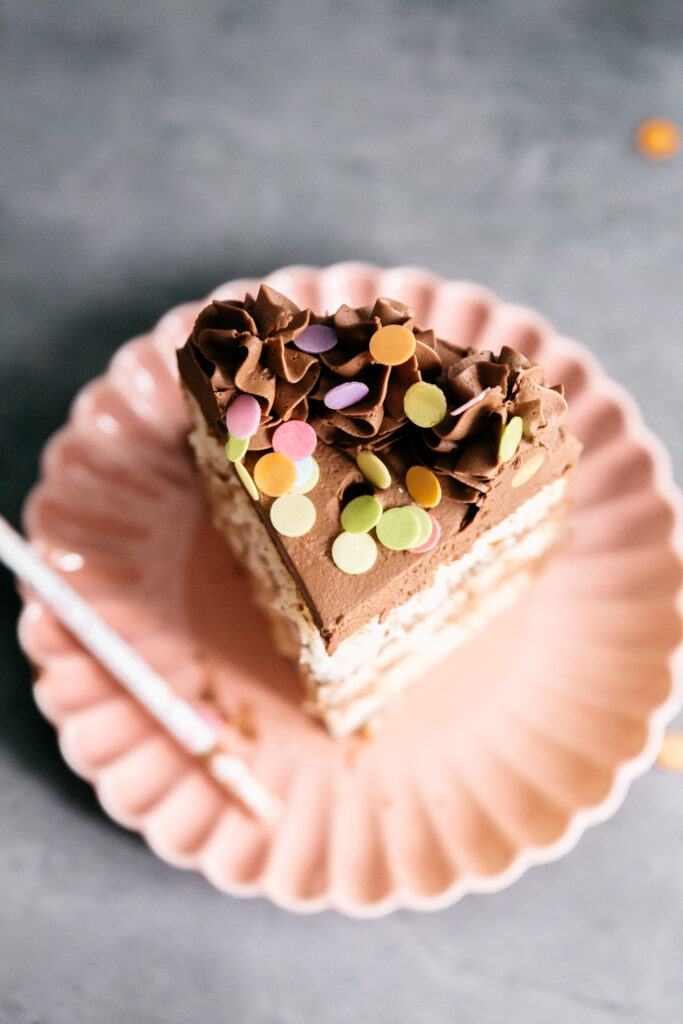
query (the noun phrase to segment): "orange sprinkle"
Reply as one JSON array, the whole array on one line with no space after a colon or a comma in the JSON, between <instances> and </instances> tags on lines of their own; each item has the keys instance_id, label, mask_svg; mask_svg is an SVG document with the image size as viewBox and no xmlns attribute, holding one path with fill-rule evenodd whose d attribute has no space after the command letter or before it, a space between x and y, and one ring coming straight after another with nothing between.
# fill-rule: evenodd
<instances>
[{"instance_id":1,"label":"orange sprinkle","mask_svg":"<svg viewBox=\"0 0 683 1024\"><path fill-rule=\"evenodd\" d=\"M411 497L420 505L426 508L432 508L439 504L441 497L441 487L437 477L432 471L422 465L414 465L408 469L406 476L406 484Z\"/></svg>"},{"instance_id":2,"label":"orange sprinkle","mask_svg":"<svg viewBox=\"0 0 683 1024\"><path fill-rule=\"evenodd\" d=\"M657 760L658 767L670 773L683 773L683 732L671 729L666 732Z\"/></svg>"},{"instance_id":3,"label":"orange sprinkle","mask_svg":"<svg viewBox=\"0 0 683 1024\"><path fill-rule=\"evenodd\" d=\"M681 145L681 131L672 120L656 117L645 119L636 129L635 138L635 145L642 156L653 161L663 161L669 159L677 152Z\"/></svg>"},{"instance_id":4,"label":"orange sprinkle","mask_svg":"<svg viewBox=\"0 0 683 1024\"><path fill-rule=\"evenodd\" d=\"M296 468L293 461L287 456L278 452L272 452L262 456L257 462L254 468L254 480L259 490L272 497L279 497L289 492L296 483Z\"/></svg>"},{"instance_id":5,"label":"orange sprinkle","mask_svg":"<svg viewBox=\"0 0 683 1024\"><path fill-rule=\"evenodd\" d=\"M416 339L412 331L401 325L396 324L380 327L370 339L369 348L371 356L377 363L387 366L396 366L405 362L414 354L416 347Z\"/></svg>"}]
</instances>

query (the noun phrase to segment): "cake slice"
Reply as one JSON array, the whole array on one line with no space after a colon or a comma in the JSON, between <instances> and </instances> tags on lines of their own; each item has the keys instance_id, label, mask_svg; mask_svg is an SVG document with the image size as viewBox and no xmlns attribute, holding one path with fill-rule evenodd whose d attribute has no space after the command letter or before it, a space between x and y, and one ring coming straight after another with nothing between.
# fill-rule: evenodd
<instances>
[{"instance_id":1,"label":"cake slice","mask_svg":"<svg viewBox=\"0 0 683 1024\"><path fill-rule=\"evenodd\" d=\"M179 370L192 421L190 440L212 508L215 523L251 580L254 598L270 621L275 645L296 665L303 684L303 704L337 738L355 731L496 613L516 601L561 533L568 504L571 472L581 447L563 423L567 409L561 386L548 386L543 368L509 347L497 353L460 348L416 326L412 311L400 302L379 297L372 307L340 307L333 315L316 315L264 285L255 297L213 302L201 312L185 345L178 352Z\"/></svg>"}]
</instances>

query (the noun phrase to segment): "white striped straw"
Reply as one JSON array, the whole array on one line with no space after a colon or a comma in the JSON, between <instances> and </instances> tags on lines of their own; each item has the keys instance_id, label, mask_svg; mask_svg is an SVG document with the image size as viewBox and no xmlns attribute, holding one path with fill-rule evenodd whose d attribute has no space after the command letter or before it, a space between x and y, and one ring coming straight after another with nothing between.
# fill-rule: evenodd
<instances>
[{"instance_id":1,"label":"white striped straw","mask_svg":"<svg viewBox=\"0 0 683 1024\"><path fill-rule=\"evenodd\" d=\"M166 681L160 676L113 630L100 618L90 605L45 564L4 518L0 516L0 558L11 571L31 587L46 603L63 624L175 738L191 754L203 758L212 776L261 820L273 821L282 810L281 801L261 784L244 761L218 748L214 731L194 707L176 695Z\"/></svg>"}]
</instances>

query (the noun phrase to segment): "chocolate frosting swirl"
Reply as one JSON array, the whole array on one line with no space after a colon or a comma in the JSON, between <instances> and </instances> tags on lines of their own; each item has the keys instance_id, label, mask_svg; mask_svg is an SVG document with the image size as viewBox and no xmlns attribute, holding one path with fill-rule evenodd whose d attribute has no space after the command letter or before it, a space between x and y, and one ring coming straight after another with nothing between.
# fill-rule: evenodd
<instances>
[{"instance_id":1,"label":"chocolate frosting swirl","mask_svg":"<svg viewBox=\"0 0 683 1024\"><path fill-rule=\"evenodd\" d=\"M479 505L501 465L498 450L504 424L513 416L522 417L526 441L549 445L567 409L561 388L549 388L542 368L507 346L496 356L492 352L458 348L417 327L412 309L394 300L379 297L373 305L356 309L343 305L332 315L318 317L310 310L301 310L290 300L263 284L255 298L247 294L244 300L215 300L200 313L188 341L178 354L181 375L201 406L208 424L217 436L225 436L225 412L236 392L254 395L261 407L261 424L249 447L258 450L270 447L274 427L291 418L309 420L322 442L354 453L362 449L383 450L402 440L416 458L440 475L445 494L458 501ZM407 420L402 405L406 390L421 379L439 385L447 397L447 413L433 429L422 430ZM380 327L398 323L416 334L416 353L401 365L392 367L376 364L369 351L370 338ZM309 324L322 324L335 330L338 344L326 352L309 355L293 343ZM362 381L370 389L363 400L344 410L328 410L323 399L331 388L347 380Z\"/></svg>"}]
</instances>

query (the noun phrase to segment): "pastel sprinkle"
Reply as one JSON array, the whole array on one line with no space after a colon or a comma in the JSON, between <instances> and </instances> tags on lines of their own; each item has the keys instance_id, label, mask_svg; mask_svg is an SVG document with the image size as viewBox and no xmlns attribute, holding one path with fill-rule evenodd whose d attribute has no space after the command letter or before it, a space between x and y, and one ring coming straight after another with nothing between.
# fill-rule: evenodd
<instances>
[{"instance_id":1,"label":"pastel sprinkle","mask_svg":"<svg viewBox=\"0 0 683 1024\"><path fill-rule=\"evenodd\" d=\"M234 462L234 468L245 490L254 501L258 501L260 497L258 490L251 476L245 466L240 462Z\"/></svg>"},{"instance_id":2,"label":"pastel sprinkle","mask_svg":"<svg viewBox=\"0 0 683 1024\"><path fill-rule=\"evenodd\" d=\"M356 458L356 464L367 480L379 489L384 489L390 486L391 482L391 476L384 462L377 456L370 452L360 452Z\"/></svg>"},{"instance_id":3,"label":"pastel sprinkle","mask_svg":"<svg viewBox=\"0 0 683 1024\"><path fill-rule=\"evenodd\" d=\"M404 396L404 411L409 420L419 427L424 428L429 428L439 424L447 412L447 406L445 394L438 386L423 381L419 381L412 385L406 392Z\"/></svg>"},{"instance_id":4,"label":"pastel sprinkle","mask_svg":"<svg viewBox=\"0 0 683 1024\"><path fill-rule=\"evenodd\" d=\"M471 399L455 409L451 413L452 416L460 415L478 403L490 393L491 389L490 387L486 387L478 394Z\"/></svg>"},{"instance_id":5,"label":"pastel sprinkle","mask_svg":"<svg viewBox=\"0 0 683 1024\"><path fill-rule=\"evenodd\" d=\"M270 517L273 527L279 534L289 537L297 537L302 536L309 532L315 522L316 516L316 508L312 501L306 496L299 494L287 494L277 498L273 503L270 510Z\"/></svg>"},{"instance_id":6,"label":"pastel sprinkle","mask_svg":"<svg viewBox=\"0 0 683 1024\"><path fill-rule=\"evenodd\" d=\"M237 462L243 458L248 449L250 441L249 437L243 439L233 436L231 433L225 446L226 457L232 462Z\"/></svg>"},{"instance_id":7,"label":"pastel sprinkle","mask_svg":"<svg viewBox=\"0 0 683 1024\"><path fill-rule=\"evenodd\" d=\"M420 505L426 508L432 508L439 504L442 496L441 486L437 477L430 469L421 465L414 465L409 468L406 475L406 484L411 497Z\"/></svg>"},{"instance_id":8,"label":"pastel sprinkle","mask_svg":"<svg viewBox=\"0 0 683 1024\"><path fill-rule=\"evenodd\" d=\"M500 458L503 462L507 462L513 457L517 450L523 434L523 422L522 418L518 416L514 416L506 423L501 436L498 453Z\"/></svg>"},{"instance_id":9,"label":"pastel sprinkle","mask_svg":"<svg viewBox=\"0 0 683 1024\"><path fill-rule=\"evenodd\" d=\"M416 338L412 331L404 326L395 324L381 327L372 336L369 343L369 351L375 362L387 366L396 366L405 362L414 354L416 347Z\"/></svg>"},{"instance_id":10,"label":"pastel sprinkle","mask_svg":"<svg viewBox=\"0 0 683 1024\"><path fill-rule=\"evenodd\" d=\"M383 510L380 501L372 495L360 495L349 502L341 512L341 525L346 532L354 534L367 532L377 525L382 515Z\"/></svg>"},{"instance_id":11,"label":"pastel sprinkle","mask_svg":"<svg viewBox=\"0 0 683 1024\"><path fill-rule=\"evenodd\" d=\"M396 551L406 550L417 545L422 532L420 521L415 509L408 506L392 508L384 512L376 528L376 534L383 546Z\"/></svg>"},{"instance_id":12,"label":"pastel sprinkle","mask_svg":"<svg viewBox=\"0 0 683 1024\"><path fill-rule=\"evenodd\" d=\"M521 486L528 482L536 473L541 467L544 461L544 455L541 453L537 453L529 458L516 472L510 481L511 487L516 488Z\"/></svg>"},{"instance_id":13,"label":"pastel sprinkle","mask_svg":"<svg viewBox=\"0 0 683 1024\"><path fill-rule=\"evenodd\" d=\"M252 395L240 394L230 404L226 413L226 425L231 435L236 438L249 438L255 434L260 424L261 410L258 402Z\"/></svg>"},{"instance_id":14,"label":"pastel sprinkle","mask_svg":"<svg viewBox=\"0 0 683 1024\"><path fill-rule=\"evenodd\" d=\"M295 485L296 477L296 469L293 461L282 453L272 452L264 455L258 460L254 468L254 480L259 490L272 497L278 497L287 493Z\"/></svg>"},{"instance_id":15,"label":"pastel sprinkle","mask_svg":"<svg viewBox=\"0 0 683 1024\"><path fill-rule=\"evenodd\" d=\"M296 476L295 487L297 487L307 482L313 473L314 467L314 460L312 456L309 456L303 459L295 461Z\"/></svg>"},{"instance_id":16,"label":"pastel sprinkle","mask_svg":"<svg viewBox=\"0 0 683 1024\"><path fill-rule=\"evenodd\" d=\"M343 572L350 575L358 575L366 572L374 565L377 555L377 545L369 533L353 533L343 532L333 542L331 554L335 565Z\"/></svg>"},{"instance_id":17,"label":"pastel sprinkle","mask_svg":"<svg viewBox=\"0 0 683 1024\"><path fill-rule=\"evenodd\" d=\"M328 391L324 398L324 404L329 408L333 410L341 410L356 404L368 395L369 391L369 387L365 384L359 381L347 381L334 387Z\"/></svg>"},{"instance_id":18,"label":"pastel sprinkle","mask_svg":"<svg viewBox=\"0 0 683 1024\"><path fill-rule=\"evenodd\" d=\"M320 478L320 470L317 462L312 456L308 459L304 460L300 463L295 465L298 480L299 471L298 467L306 464L310 462L312 467L310 476L304 481L295 483L290 493L301 494L306 494L317 486Z\"/></svg>"},{"instance_id":19,"label":"pastel sprinkle","mask_svg":"<svg viewBox=\"0 0 683 1024\"><path fill-rule=\"evenodd\" d=\"M424 508L417 506L410 506L418 518L420 529L420 533L414 546L419 547L428 541L432 531L432 524L429 515Z\"/></svg>"},{"instance_id":20,"label":"pastel sprinkle","mask_svg":"<svg viewBox=\"0 0 683 1024\"><path fill-rule=\"evenodd\" d=\"M288 456L296 463L312 455L317 443L317 436L310 424L301 420L290 420L279 425L274 432L272 438L272 447L276 452L280 452Z\"/></svg>"},{"instance_id":21,"label":"pastel sprinkle","mask_svg":"<svg viewBox=\"0 0 683 1024\"><path fill-rule=\"evenodd\" d=\"M313 354L318 354L326 352L333 348L337 343L337 335L331 328L321 325L309 325L294 341L295 346L306 353Z\"/></svg>"},{"instance_id":22,"label":"pastel sprinkle","mask_svg":"<svg viewBox=\"0 0 683 1024\"><path fill-rule=\"evenodd\" d=\"M427 513L430 520L432 529L428 540L420 546L408 549L410 553L421 554L425 553L433 549L438 542L441 536L441 528L439 523L431 513Z\"/></svg>"}]
</instances>

